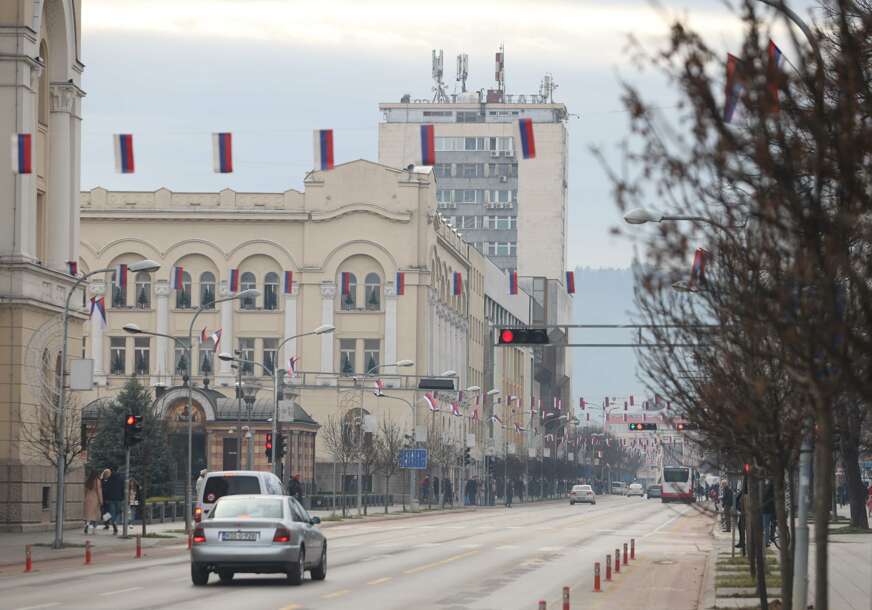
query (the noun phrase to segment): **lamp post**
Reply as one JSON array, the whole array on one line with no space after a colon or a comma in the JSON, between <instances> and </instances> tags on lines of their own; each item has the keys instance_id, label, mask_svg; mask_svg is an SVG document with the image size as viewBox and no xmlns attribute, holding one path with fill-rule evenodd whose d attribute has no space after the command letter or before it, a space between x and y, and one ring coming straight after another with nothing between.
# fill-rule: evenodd
<instances>
[{"instance_id":1,"label":"lamp post","mask_svg":"<svg viewBox=\"0 0 872 610\"><path fill-rule=\"evenodd\" d=\"M247 441L247 470L252 470L253 466L254 440L254 436L252 430L252 413L256 395L259 388L255 383L245 383L242 389L242 397L246 404L247 424L247 428L245 436ZM239 460L241 465L241 445L240 443L239 456Z\"/></svg>"},{"instance_id":2,"label":"lamp post","mask_svg":"<svg viewBox=\"0 0 872 610\"><path fill-rule=\"evenodd\" d=\"M362 463L363 427L363 410L364 384L367 377L382 368L391 367L410 367L415 365L414 361L405 359L393 363L377 365L369 369L363 376L360 383L360 401L358 445L357 494L357 506L358 516L362 516Z\"/></svg>"},{"instance_id":3,"label":"lamp post","mask_svg":"<svg viewBox=\"0 0 872 610\"><path fill-rule=\"evenodd\" d=\"M208 303L201 304L194 312L189 325L186 348L188 357L187 368L188 372L187 391L187 410L188 414L187 437L187 473L185 479L185 521L186 535L191 536L191 511L192 499L191 486L192 468L193 404L192 392L193 380L192 366L193 346L193 328L197 318L207 307L211 309L216 304L240 299L248 297L256 297L260 295L260 291L255 289L247 289L230 296L212 300ZM128 333L168 337L178 344L177 339L165 334L149 331L144 331L134 324L128 324L124 328Z\"/></svg>"},{"instance_id":4,"label":"lamp post","mask_svg":"<svg viewBox=\"0 0 872 610\"><path fill-rule=\"evenodd\" d=\"M414 448L416 444L415 433L416 435L416 402L411 402L405 399L395 396L391 396L383 393L379 393L376 398L385 398L400 401L407 405L410 409L412 417L411 433L411 444ZM413 503L415 499L415 470L410 468L409 471L409 505L410 511L414 512Z\"/></svg>"},{"instance_id":5,"label":"lamp post","mask_svg":"<svg viewBox=\"0 0 872 610\"><path fill-rule=\"evenodd\" d=\"M63 533L65 494L64 486L65 480L65 455L66 449L65 436L65 383L70 301L76 289L92 276L102 273L113 272L115 268L105 268L92 271L79 277L67 293L62 318L63 327L60 375L58 381L58 394L57 409L58 413L57 428L57 462L56 467L57 481L54 540L52 546L57 549L63 547ZM160 265L154 261L146 259L128 265L129 272L151 272L159 269ZM96 349L102 349L101 345Z\"/></svg>"},{"instance_id":6,"label":"lamp post","mask_svg":"<svg viewBox=\"0 0 872 610\"><path fill-rule=\"evenodd\" d=\"M493 465L493 460L496 456L495 445L495 430L493 418L494 397L498 396L501 393L499 389L494 388L486 392L485 396L491 398L490 437L487 451L488 453L493 445L494 449L494 454L491 462ZM492 501L495 503L495 498L491 486L491 475L490 471L486 466L486 492L485 496L488 503Z\"/></svg>"}]
</instances>

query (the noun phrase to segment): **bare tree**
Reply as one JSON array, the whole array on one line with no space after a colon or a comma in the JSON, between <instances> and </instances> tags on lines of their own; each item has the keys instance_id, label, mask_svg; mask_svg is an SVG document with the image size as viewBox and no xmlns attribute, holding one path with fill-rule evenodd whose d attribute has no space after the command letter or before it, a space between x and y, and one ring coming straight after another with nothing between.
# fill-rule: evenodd
<instances>
[{"instance_id":1,"label":"bare tree","mask_svg":"<svg viewBox=\"0 0 872 610\"><path fill-rule=\"evenodd\" d=\"M334 463L340 467L340 484L344 492L344 483L350 464L354 462L357 454L351 432L348 428L345 418L330 415L320 431L321 436ZM347 513L346 506L343 499L342 508L343 518ZM333 485L333 494L336 495L336 481Z\"/></svg>"},{"instance_id":2,"label":"bare tree","mask_svg":"<svg viewBox=\"0 0 872 610\"><path fill-rule=\"evenodd\" d=\"M63 462L65 471L69 471L71 466L78 461L79 456L85 451L87 440L82 429L80 401L75 394L68 394L65 404L64 430L60 431L58 426L59 418L56 376L47 375L43 383L35 388L36 407L33 420L21 426L21 433L24 441L36 452L44 457L47 462L56 468L59 461Z\"/></svg>"},{"instance_id":3,"label":"bare tree","mask_svg":"<svg viewBox=\"0 0 872 610\"><path fill-rule=\"evenodd\" d=\"M400 452L406 445L406 437L403 429L387 415L381 421L378 435L375 442L376 452L376 469L384 478L384 512L388 513L388 499L391 478L400 471L399 458Z\"/></svg>"}]
</instances>

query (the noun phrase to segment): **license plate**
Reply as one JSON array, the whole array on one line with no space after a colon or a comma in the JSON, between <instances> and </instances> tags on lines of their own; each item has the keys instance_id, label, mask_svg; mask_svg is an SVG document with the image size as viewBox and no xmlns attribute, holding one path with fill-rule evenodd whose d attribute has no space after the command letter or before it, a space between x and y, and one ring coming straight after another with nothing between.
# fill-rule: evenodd
<instances>
[{"instance_id":1,"label":"license plate","mask_svg":"<svg viewBox=\"0 0 872 610\"><path fill-rule=\"evenodd\" d=\"M221 541L257 541L258 532L235 532L224 531L220 532Z\"/></svg>"}]
</instances>

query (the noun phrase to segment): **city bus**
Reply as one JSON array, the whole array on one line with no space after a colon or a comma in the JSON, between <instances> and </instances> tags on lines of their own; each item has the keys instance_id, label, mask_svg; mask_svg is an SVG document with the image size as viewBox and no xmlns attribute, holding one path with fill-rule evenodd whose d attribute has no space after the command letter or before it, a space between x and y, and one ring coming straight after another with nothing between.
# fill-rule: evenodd
<instances>
[{"instance_id":1,"label":"city bus","mask_svg":"<svg viewBox=\"0 0 872 610\"><path fill-rule=\"evenodd\" d=\"M691 468L683 466L663 466L661 472L661 482L662 486L661 499L663 503L674 501L693 502L695 498L694 490L695 478L694 472Z\"/></svg>"}]
</instances>

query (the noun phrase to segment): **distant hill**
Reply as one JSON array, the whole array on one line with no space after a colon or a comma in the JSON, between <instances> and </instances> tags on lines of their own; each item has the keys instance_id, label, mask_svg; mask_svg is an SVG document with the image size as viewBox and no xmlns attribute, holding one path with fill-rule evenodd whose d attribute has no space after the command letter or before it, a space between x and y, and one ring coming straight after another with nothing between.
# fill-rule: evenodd
<instances>
[{"instance_id":1,"label":"distant hill","mask_svg":"<svg viewBox=\"0 0 872 610\"><path fill-rule=\"evenodd\" d=\"M637 380L635 354L633 348L574 348L571 353L573 374L572 389L575 405L579 404L578 398L582 396L595 405L601 405L605 396L624 396L631 393L640 398L643 394L644 386ZM596 269L579 267L575 269L574 324L615 324L630 323L634 321L633 273L631 269ZM572 343L634 343L633 333L627 330L575 330L571 336Z\"/></svg>"}]
</instances>

